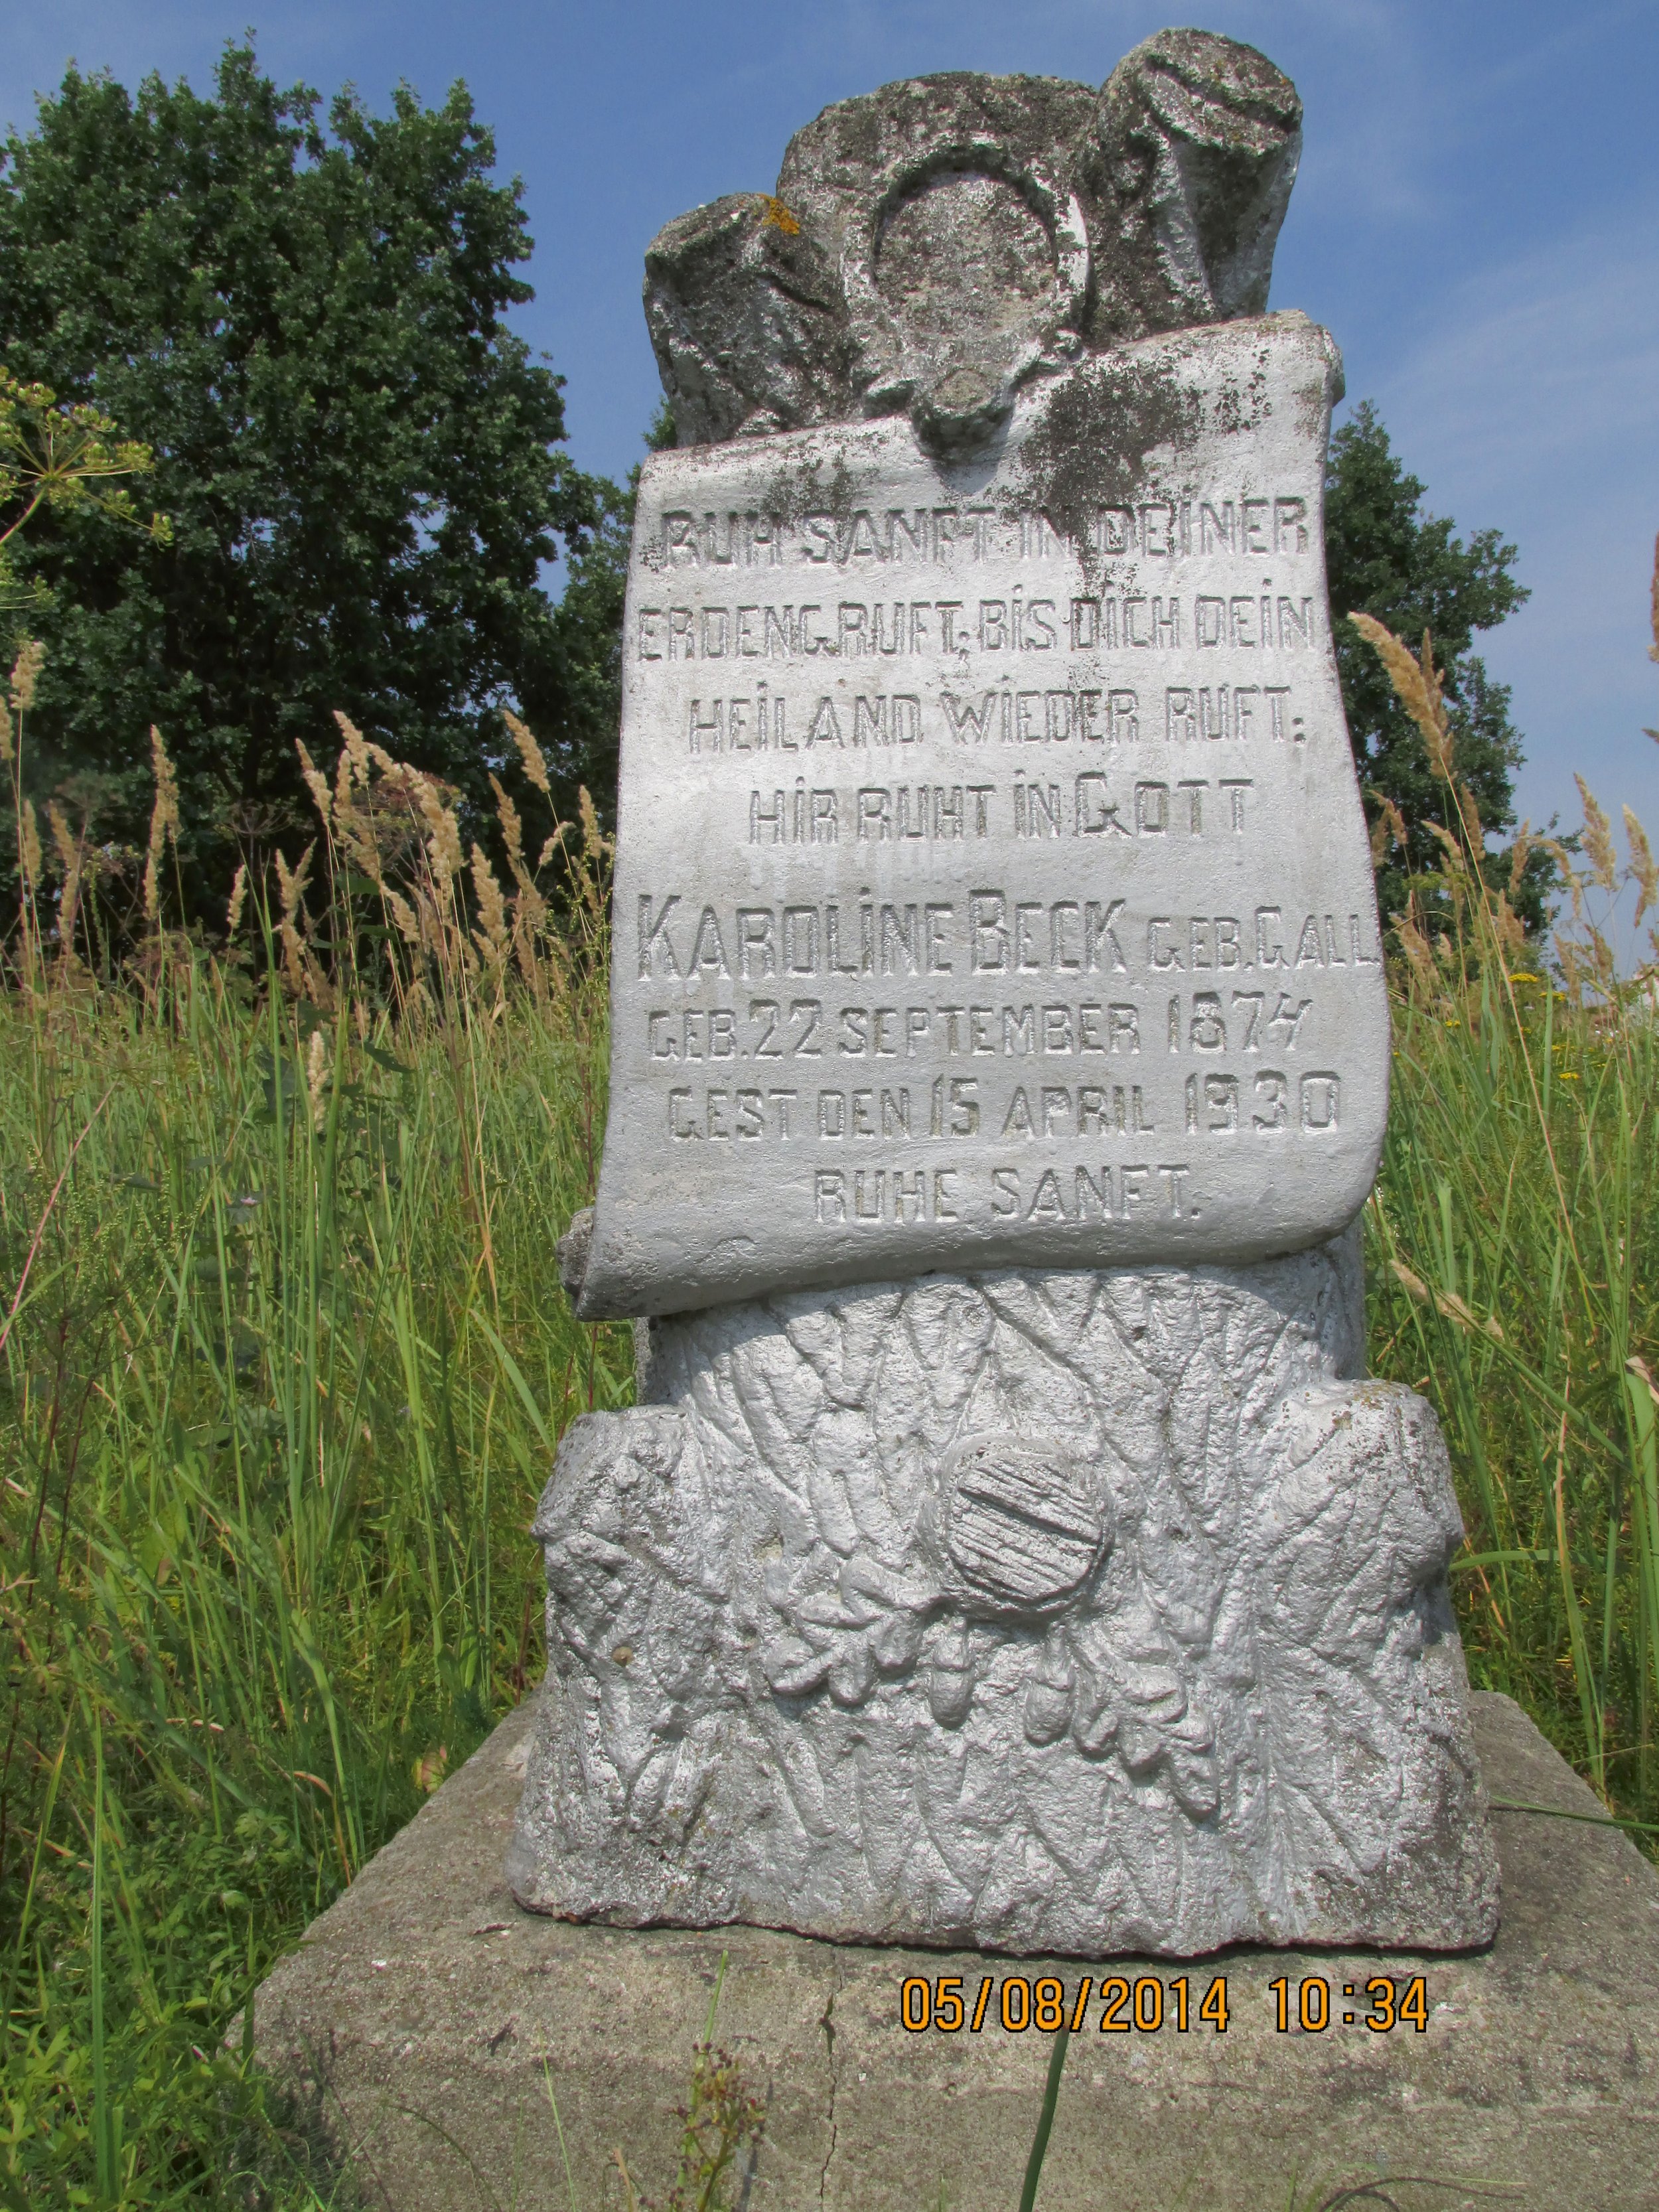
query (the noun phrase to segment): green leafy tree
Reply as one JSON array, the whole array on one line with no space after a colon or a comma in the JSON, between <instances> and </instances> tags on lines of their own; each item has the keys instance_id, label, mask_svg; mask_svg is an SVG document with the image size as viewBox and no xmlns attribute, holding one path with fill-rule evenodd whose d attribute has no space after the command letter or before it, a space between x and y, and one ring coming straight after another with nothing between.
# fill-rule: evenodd
<instances>
[{"instance_id":1,"label":"green leafy tree","mask_svg":"<svg viewBox=\"0 0 1659 2212\"><path fill-rule=\"evenodd\" d=\"M613 824L621 713L622 632L628 566L641 467L635 464L623 488L605 479L593 479L599 520L592 535L569 559L568 581L554 621L563 659L564 705L562 718L548 725L546 748L561 812L571 813L579 786L590 789L606 828ZM657 452L673 446L677 432L666 399L660 402L644 437L647 449Z\"/></svg>"},{"instance_id":2,"label":"green leafy tree","mask_svg":"<svg viewBox=\"0 0 1659 2212\"><path fill-rule=\"evenodd\" d=\"M626 489L605 478L592 479L595 511L595 527L569 556L564 590L553 615L553 628L560 659L559 699L537 726L551 779L554 808L563 819L574 818L581 787L590 791L604 828L614 828L620 730L623 612L634 507L635 471Z\"/></svg>"},{"instance_id":3,"label":"green leafy tree","mask_svg":"<svg viewBox=\"0 0 1659 2212\"><path fill-rule=\"evenodd\" d=\"M1385 918L1403 910L1413 890L1431 922L1439 909L1435 892L1444 855L1431 823L1457 830L1448 817L1447 787L1434 773L1421 732L1402 707L1377 656L1345 617L1354 611L1370 614L1415 646L1428 629L1443 675L1459 775L1474 798L1484 831L1499 838L1514 828L1513 774L1523 757L1522 742L1510 719L1510 690L1492 679L1472 644L1476 633L1494 628L1529 596L1511 572L1517 550L1490 528L1460 539L1451 521L1424 511L1425 484L1403 467L1373 406L1365 402L1333 436L1327 482L1327 563L1341 688L1361 787L1379 848L1378 899ZM1500 850L1486 863L1490 881L1506 888L1523 922L1535 930L1544 920L1552 862L1540 850L1527 860L1521 884L1510 885L1510 854Z\"/></svg>"},{"instance_id":4,"label":"green leafy tree","mask_svg":"<svg viewBox=\"0 0 1659 2212\"><path fill-rule=\"evenodd\" d=\"M28 134L7 139L0 173L0 341L14 374L104 411L155 456L148 489L172 521L172 543L146 542L104 503L45 509L34 518L15 565L51 602L33 623L48 647L33 723L46 781L94 799L98 835L139 842L150 803L149 725L159 725L179 772L185 884L216 900L239 856L309 831L294 739L331 748L336 707L394 750L488 804L487 770L505 751L500 708L514 704L533 727L580 720L580 672L541 581L544 565L605 528L596 491L564 454L561 380L536 362L504 319L531 291L514 270L531 252L519 185L493 182L494 143L460 85L435 109L401 88L386 118L342 93L322 121L319 95L302 86L282 92L234 45L222 55L210 98L149 76L134 96L108 77L70 71Z\"/></svg>"}]
</instances>

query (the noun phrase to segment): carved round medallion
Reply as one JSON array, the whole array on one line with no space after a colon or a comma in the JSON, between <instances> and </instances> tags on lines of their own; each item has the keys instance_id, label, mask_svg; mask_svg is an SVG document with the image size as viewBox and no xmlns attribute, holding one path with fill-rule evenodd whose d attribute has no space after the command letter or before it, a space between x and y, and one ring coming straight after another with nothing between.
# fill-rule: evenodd
<instances>
[{"instance_id":1,"label":"carved round medallion","mask_svg":"<svg viewBox=\"0 0 1659 2212\"><path fill-rule=\"evenodd\" d=\"M902 318L911 343L959 344L970 328L982 345L988 331L1022 325L1050 306L1056 286L1055 249L1042 222L1014 184L997 176L948 171L927 176L890 210L878 230L872 275L890 310Z\"/></svg>"},{"instance_id":2,"label":"carved round medallion","mask_svg":"<svg viewBox=\"0 0 1659 2212\"><path fill-rule=\"evenodd\" d=\"M939 1469L937 1535L951 1565L971 1589L1006 1609L1048 1612L1081 1587L1103 1555L1112 1534L1097 1474L1059 1442L1001 1435L970 1437L951 1449Z\"/></svg>"}]
</instances>

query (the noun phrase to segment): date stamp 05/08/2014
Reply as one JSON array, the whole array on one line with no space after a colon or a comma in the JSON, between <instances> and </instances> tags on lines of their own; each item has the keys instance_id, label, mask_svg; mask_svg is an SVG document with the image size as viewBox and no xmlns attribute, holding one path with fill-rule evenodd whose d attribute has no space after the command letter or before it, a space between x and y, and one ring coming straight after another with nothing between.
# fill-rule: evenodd
<instances>
[{"instance_id":1,"label":"date stamp 05/08/2014","mask_svg":"<svg viewBox=\"0 0 1659 2212\"><path fill-rule=\"evenodd\" d=\"M1007 2033L1084 2030L1094 2007L1099 2007L1099 2033L1227 2032L1231 2015L1227 1978L1223 1973L1203 1984L1185 1975L1167 1980L1156 1975L1084 1977L1070 1996L1059 1977L984 1976L971 1996L963 1977L907 1978L900 1986L899 2023L909 2032L978 2033L994 2021ZM1421 1974L1404 1980L1378 1974L1362 1983L1334 1984L1322 1977L1279 1978L1266 1985L1277 2033L1320 2033L1335 2026L1360 2028L1379 2034L1406 2027L1426 2033L1430 2011L1425 1979Z\"/></svg>"}]
</instances>

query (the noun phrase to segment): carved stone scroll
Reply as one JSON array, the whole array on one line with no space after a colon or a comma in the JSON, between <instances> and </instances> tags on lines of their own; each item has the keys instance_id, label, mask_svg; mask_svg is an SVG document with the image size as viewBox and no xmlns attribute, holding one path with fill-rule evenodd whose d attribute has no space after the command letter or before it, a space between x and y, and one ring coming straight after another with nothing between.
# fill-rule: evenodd
<instances>
[{"instance_id":1,"label":"carved stone scroll","mask_svg":"<svg viewBox=\"0 0 1659 2212\"><path fill-rule=\"evenodd\" d=\"M975 462L947 465L921 446L904 416L655 456L641 477L628 598L610 1121L580 1310L589 1316L670 1311L789 1287L901 1277L941 1267L1247 1261L1328 1237L1354 1215L1372 1183L1386 1115L1388 1024L1370 859L1332 652L1321 526L1324 441L1338 364L1328 338L1300 315L1279 315L1146 339L1039 381Z\"/></svg>"}]
</instances>

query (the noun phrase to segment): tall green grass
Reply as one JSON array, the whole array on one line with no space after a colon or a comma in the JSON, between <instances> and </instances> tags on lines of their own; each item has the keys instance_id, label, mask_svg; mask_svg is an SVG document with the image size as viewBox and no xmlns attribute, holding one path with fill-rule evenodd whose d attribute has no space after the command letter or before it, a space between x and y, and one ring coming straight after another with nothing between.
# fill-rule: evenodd
<instances>
[{"instance_id":1,"label":"tall green grass","mask_svg":"<svg viewBox=\"0 0 1659 2212\"><path fill-rule=\"evenodd\" d=\"M556 1285L553 1243L591 1188L603 1115L604 903L597 832L528 861L503 801L512 891L462 847L447 797L347 732L309 862L239 904L231 951L212 957L167 935L165 775L132 957L118 968L95 915L90 856L54 828L58 871L19 835L27 902L0 1016L0 1597L6 1666L0 1771L0 2194L9 2206L247 2203L309 2203L335 2187L222 2037L270 1963L540 1668L539 1565L526 1527L561 1427L578 1410L624 1401L632 1373L627 1332L579 1328ZM1369 1212L1373 1367L1424 1389L1445 1422L1470 1536L1454 1576L1473 1674L1518 1697L1623 1816L1659 1822L1659 1491L1655 1468L1656 1044L1650 993L1619 981L1586 922L1547 970L1486 881L1446 749L1448 931L1431 944L1408 915L1395 970L1395 1099L1382 1182ZM1574 899L1615 894L1621 872L1593 815ZM1432 678L1403 655L1395 675L1437 730ZM1644 842L1631 848L1641 896L1653 891Z\"/></svg>"},{"instance_id":2,"label":"tall green grass","mask_svg":"<svg viewBox=\"0 0 1659 2212\"><path fill-rule=\"evenodd\" d=\"M1371 1364L1431 1397L1450 1443L1469 1538L1455 1566L1466 1646L1475 1680L1516 1695L1586 1773L1610 1807L1637 1821L1659 1824L1659 1470L1656 1467L1659 1352L1658 957L1622 976L1596 915L1630 895L1638 927L1659 902L1659 871L1639 821L1625 810L1629 860L1620 864L1608 820L1580 779L1586 817L1577 855L1551 844L1570 906L1547 967L1490 878L1479 815L1462 781L1428 640L1416 659L1376 623L1358 617L1423 734L1445 795L1444 866L1436 889L1445 924L1431 940L1416 910L1397 919L1393 1102L1382 1172L1369 1210ZM1655 571L1655 658L1659 660L1659 568Z\"/></svg>"},{"instance_id":3,"label":"tall green grass","mask_svg":"<svg viewBox=\"0 0 1659 2212\"><path fill-rule=\"evenodd\" d=\"M628 1334L577 1326L556 1283L554 1242L590 1192L603 1114L601 945L581 902L496 917L518 985L507 991L489 922L464 918L441 866L453 822L434 792L433 823L388 805L380 842L414 860L399 878L349 883L337 849L332 899L314 923L286 896L253 943L255 971L289 969L294 989L254 988L247 968L154 936L137 972L105 986L37 927L0 1016L0 1502L6 1671L0 1729L0 2184L9 2203L158 2205L241 2198L235 2168L256 2166L276 2185L297 2159L222 2035L255 1980L539 1671L539 1564L526 1527L561 1426L575 1410L619 1402L632 1382ZM385 892L403 900L416 942L371 920Z\"/></svg>"},{"instance_id":4,"label":"tall green grass","mask_svg":"<svg viewBox=\"0 0 1659 2212\"><path fill-rule=\"evenodd\" d=\"M1394 1101L1382 1177L1370 1209L1372 1368L1414 1384L1435 1402L1452 1449L1469 1538L1455 1569L1466 1649L1475 1680L1517 1697L1618 1809L1659 1821L1659 1483L1656 1480L1656 1262L1659 1257L1655 1096L1659 1096L1659 1043L1650 1010L1621 1006L1603 1019L1523 970L1514 978L1515 1010L1503 1003L1491 977L1452 994L1407 991L1397 1003Z\"/></svg>"}]
</instances>

